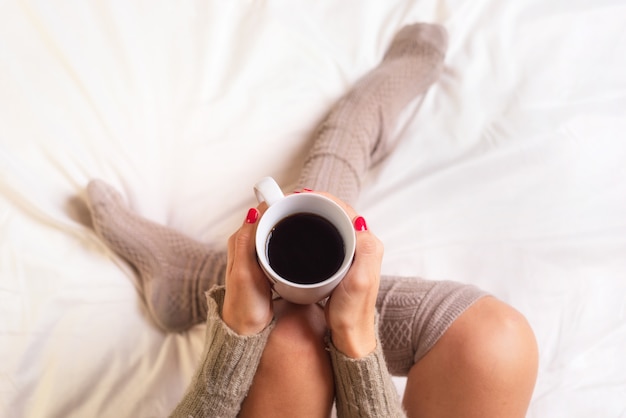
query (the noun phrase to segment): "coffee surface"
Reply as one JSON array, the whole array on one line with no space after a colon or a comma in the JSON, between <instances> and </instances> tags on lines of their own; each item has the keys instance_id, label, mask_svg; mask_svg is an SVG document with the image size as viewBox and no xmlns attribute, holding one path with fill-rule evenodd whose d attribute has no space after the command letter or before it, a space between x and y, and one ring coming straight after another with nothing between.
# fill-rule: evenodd
<instances>
[{"instance_id":1,"label":"coffee surface","mask_svg":"<svg viewBox=\"0 0 626 418\"><path fill-rule=\"evenodd\" d=\"M312 284L321 282L331 277L340 267L345 256L345 248L342 237L336 227L329 221L318 215L310 213L298 213L283 219L274 226L268 238L266 248L269 263L273 270L285 279L298 284Z\"/></svg>"}]
</instances>

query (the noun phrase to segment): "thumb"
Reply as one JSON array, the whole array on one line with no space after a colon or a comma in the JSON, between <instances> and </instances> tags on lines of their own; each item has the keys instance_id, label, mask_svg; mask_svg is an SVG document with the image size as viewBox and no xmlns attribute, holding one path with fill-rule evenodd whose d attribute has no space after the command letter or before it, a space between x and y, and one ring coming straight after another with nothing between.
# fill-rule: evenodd
<instances>
[{"instance_id":1,"label":"thumb","mask_svg":"<svg viewBox=\"0 0 626 418\"><path fill-rule=\"evenodd\" d=\"M242 225L230 238L228 241L228 252L227 271L231 271L234 264L241 264L247 268L249 268L250 260L255 260L255 244L254 239L256 228L256 223L259 217L259 211L255 208L250 208Z\"/></svg>"},{"instance_id":2,"label":"thumb","mask_svg":"<svg viewBox=\"0 0 626 418\"><path fill-rule=\"evenodd\" d=\"M354 297L365 297L369 300L371 296L377 294L380 278L380 271L384 249L380 240L373 234L369 231L364 218L358 215L352 222L356 231L356 246L354 258L352 265L346 276L342 281L345 291Z\"/></svg>"},{"instance_id":3,"label":"thumb","mask_svg":"<svg viewBox=\"0 0 626 418\"><path fill-rule=\"evenodd\" d=\"M369 231L365 219L361 216L357 216L353 222L354 227L356 231L356 246L355 257L353 266L357 271L373 273L379 273L384 251L382 243L376 236Z\"/></svg>"}]
</instances>

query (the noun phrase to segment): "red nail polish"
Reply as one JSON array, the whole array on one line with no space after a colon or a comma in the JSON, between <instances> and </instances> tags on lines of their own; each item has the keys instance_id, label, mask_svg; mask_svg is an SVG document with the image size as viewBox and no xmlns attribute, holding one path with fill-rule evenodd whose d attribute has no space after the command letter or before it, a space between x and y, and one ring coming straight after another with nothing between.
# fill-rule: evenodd
<instances>
[{"instance_id":1,"label":"red nail polish","mask_svg":"<svg viewBox=\"0 0 626 418\"><path fill-rule=\"evenodd\" d=\"M250 208L247 214L246 219L246 223L252 224L256 222L258 220L259 214L258 210L255 208Z\"/></svg>"},{"instance_id":2,"label":"red nail polish","mask_svg":"<svg viewBox=\"0 0 626 418\"><path fill-rule=\"evenodd\" d=\"M361 215L354 220L354 226L355 230L360 231L367 231L367 225L365 220Z\"/></svg>"},{"instance_id":3,"label":"red nail polish","mask_svg":"<svg viewBox=\"0 0 626 418\"><path fill-rule=\"evenodd\" d=\"M304 188L302 189L306 192L313 192L313 190L308 188Z\"/></svg>"}]
</instances>

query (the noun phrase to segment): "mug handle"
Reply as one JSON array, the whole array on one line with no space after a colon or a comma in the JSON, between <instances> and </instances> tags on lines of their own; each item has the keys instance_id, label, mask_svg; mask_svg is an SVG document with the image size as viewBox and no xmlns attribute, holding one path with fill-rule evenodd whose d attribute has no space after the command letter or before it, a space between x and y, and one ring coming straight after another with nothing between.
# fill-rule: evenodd
<instances>
[{"instance_id":1,"label":"mug handle","mask_svg":"<svg viewBox=\"0 0 626 418\"><path fill-rule=\"evenodd\" d=\"M257 200L260 203L264 201L270 206L275 203L279 200L285 197L280 188L276 182L272 177L265 177L255 184L254 189Z\"/></svg>"}]
</instances>

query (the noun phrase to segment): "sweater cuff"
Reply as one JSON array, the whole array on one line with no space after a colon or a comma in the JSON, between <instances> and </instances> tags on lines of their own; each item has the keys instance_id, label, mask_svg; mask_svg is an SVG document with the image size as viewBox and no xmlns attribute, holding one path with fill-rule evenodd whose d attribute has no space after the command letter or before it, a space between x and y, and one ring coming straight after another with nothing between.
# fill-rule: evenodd
<instances>
[{"instance_id":1,"label":"sweater cuff","mask_svg":"<svg viewBox=\"0 0 626 418\"><path fill-rule=\"evenodd\" d=\"M196 373L185 396L174 412L172 416L236 416L251 385L263 351L270 333L275 323L275 319L260 333L249 336L241 336L228 327L222 320L221 315L225 292L224 286L214 288L207 293L208 312L207 319L205 348Z\"/></svg>"},{"instance_id":2,"label":"sweater cuff","mask_svg":"<svg viewBox=\"0 0 626 418\"><path fill-rule=\"evenodd\" d=\"M385 417L394 418L407 416L402 408L399 395L387 368L378 335L376 335L376 349L367 356L357 359L350 358L341 352L329 341L329 347L335 380L336 399L338 416L353 417Z\"/></svg>"}]
</instances>

